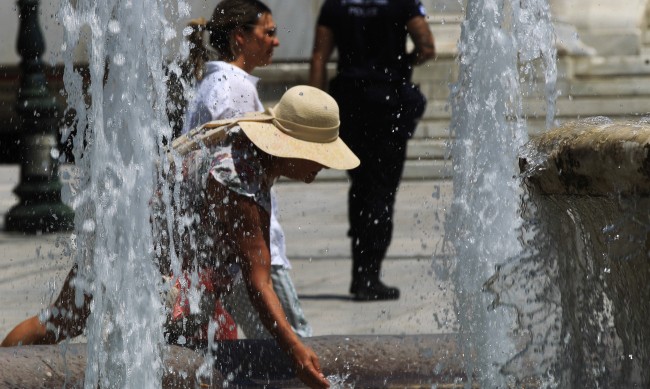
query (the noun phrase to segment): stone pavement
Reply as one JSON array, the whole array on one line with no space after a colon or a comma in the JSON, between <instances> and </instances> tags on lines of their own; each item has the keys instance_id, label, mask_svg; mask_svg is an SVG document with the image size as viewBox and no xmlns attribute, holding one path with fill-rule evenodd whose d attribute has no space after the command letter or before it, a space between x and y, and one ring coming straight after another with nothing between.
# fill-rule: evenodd
<instances>
[{"instance_id":1,"label":"stone pavement","mask_svg":"<svg viewBox=\"0 0 650 389\"><path fill-rule=\"evenodd\" d=\"M442 238L444 212L450 201L451 185L449 181L405 181L399 193L396 208L394 240L384 266L384 279L387 284L399 286L403 295L398 301L354 303L347 292L350 278L349 240L346 236L347 223L346 208L347 184L343 181L317 181L310 185L282 182L277 185L281 221L287 235L288 253L293 265L292 275L302 301L305 312L314 329L314 335L347 334L418 334L451 332L454 326L454 319L449 282L441 280L432 272L431 259ZM65 253L69 234L25 235L0 231L0 337L4 337L13 326L25 318L35 314L55 297L72 261ZM2 165L0 169L0 228L4 222L4 215L16 200L12 193L18 181L19 167Z\"/></svg>"}]
</instances>

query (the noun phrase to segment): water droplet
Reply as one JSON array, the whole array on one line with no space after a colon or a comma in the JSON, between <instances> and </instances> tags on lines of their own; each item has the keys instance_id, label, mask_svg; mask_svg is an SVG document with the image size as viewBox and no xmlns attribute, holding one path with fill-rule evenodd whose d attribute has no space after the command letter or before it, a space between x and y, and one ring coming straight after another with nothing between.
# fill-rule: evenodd
<instances>
[{"instance_id":1,"label":"water droplet","mask_svg":"<svg viewBox=\"0 0 650 389\"><path fill-rule=\"evenodd\" d=\"M83 222L82 227L83 231L86 232L93 232L95 229L95 224L94 220L90 219L87 219Z\"/></svg>"},{"instance_id":2,"label":"water droplet","mask_svg":"<svg viewBox=\"0 0 650 389\"><path fill-rule=\"evenodd\" d=\"M50 154L51 158L56 159L58 159L60 155L60 153L58 149L54 147L52 149L51 147Z\"/></svg>"},{"instance_id":3,"label":"water droplet","mask_svg":"<svg viewBox=\"0 0 650 389\"><path fill-rule=\"evenodd\" d=\"M176 36L176 30L168 27L164 31L164 41L167 42L175 38Z\"/></svg>"},{"instance_id":4,"label":"water droplet","mask_svg":"<svg viewBox=\"0 0 650 389\"><path fill-rule=\"evenodd\" d=\"M124 55L120 53L117 53L113 58L113 63L118 66L120 66L124 65L126 59Z\"/></svg>"},{"instance_id":5,"label":"water droplet","mask_svg":"<svg viewBox=\"0 0 650 389\"><path fill-rule=\"evenodd\" d=\"M119 21L113 19L109 21L108 25L108 29L110 33L116 34L120 33L121 29L121 27Z\"/></svg>"}]
</instances>

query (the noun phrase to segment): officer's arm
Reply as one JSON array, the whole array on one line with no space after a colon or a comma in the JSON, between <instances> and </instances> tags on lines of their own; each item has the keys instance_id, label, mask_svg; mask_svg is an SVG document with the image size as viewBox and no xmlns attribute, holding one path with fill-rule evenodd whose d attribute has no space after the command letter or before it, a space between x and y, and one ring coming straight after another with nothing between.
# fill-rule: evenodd
<instances>
[{"instance_id":1,"label":"officer's arm","mask_svg":"<svg viewBox=\"0 0 650 389\"><path fill-rule=\"evenodd\" d=\"M316 29L310 67L310 73L309 84L320 89L324 90L327 83L327 71L326 66L335 46L334 35L331 29L322 25L318 25Z\"/></svg>"},{"instance_id":2,"label":"officer's arm","mask_svg":"<svg viewBox=\"0 0 650 389\"><path fill-rule=\"evenodd\" d=\"M414 44L414 50L409 55L412 65L419 65L435 57L435 47L433 35L424 16L416 16L407 21L407 31Z\"/></svg>"}]
</instances>

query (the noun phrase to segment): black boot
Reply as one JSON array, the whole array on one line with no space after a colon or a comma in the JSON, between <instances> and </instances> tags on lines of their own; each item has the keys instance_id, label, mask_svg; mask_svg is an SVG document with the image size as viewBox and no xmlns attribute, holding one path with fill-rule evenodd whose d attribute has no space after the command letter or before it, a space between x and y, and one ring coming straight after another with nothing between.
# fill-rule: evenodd
<instances>
[{"instance_id":1,"label":"black boot","mask_svg":"<svg viewBox=\"0 0 650 389\"><path fill-rule=\"evenodd\" d=\"M353 300L358 301L371 301L394 300L399 299L400 293L399 289L395 287L391 287L384 284L378 279L373 280L359 281L356 282L353 280L350 290L353 295Z\"/></svg>"},{"instance_id":2,"label":"black boot","mask_svg":"<svg viewBox=\"0 0 650 389\"><path fill-rule=\"evenodd\" d=\"M400 293L398 288L386 286L379 279L381 265L387 250L387 246L378 244L367 237L360 237L350 234L352 238L352 282L350 287L350 291L355 301L369 301L394 300L399 298Z\"/></svg>"}]
</instances>

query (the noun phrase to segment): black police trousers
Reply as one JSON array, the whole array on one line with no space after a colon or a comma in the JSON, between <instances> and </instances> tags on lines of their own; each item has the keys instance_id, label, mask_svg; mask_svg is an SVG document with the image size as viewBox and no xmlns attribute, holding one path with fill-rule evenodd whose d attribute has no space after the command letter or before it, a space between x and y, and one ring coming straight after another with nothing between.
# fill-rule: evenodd
<instances>
[{"instance_id":1,"label":"black police trousers","mask_svg":"<svg viewBox=\"0 0 650 389\"><path fill-rule=\"evenodd\" d=\"M372 82L361 80L345 80L338 78L330 83L330 93L336 100L339 105L341 121L340 136L361 161L360 166L347 172L351 183L348 195L348 207L349 229L348 234L351 238L352 252L352 284L378 280L382 262L392 239L394 206L397 191L401 180L407 149L407 143L413 133L426 105L426 100L417 87L409 82L398 83Z\"/></svg>"}]
</instances>

